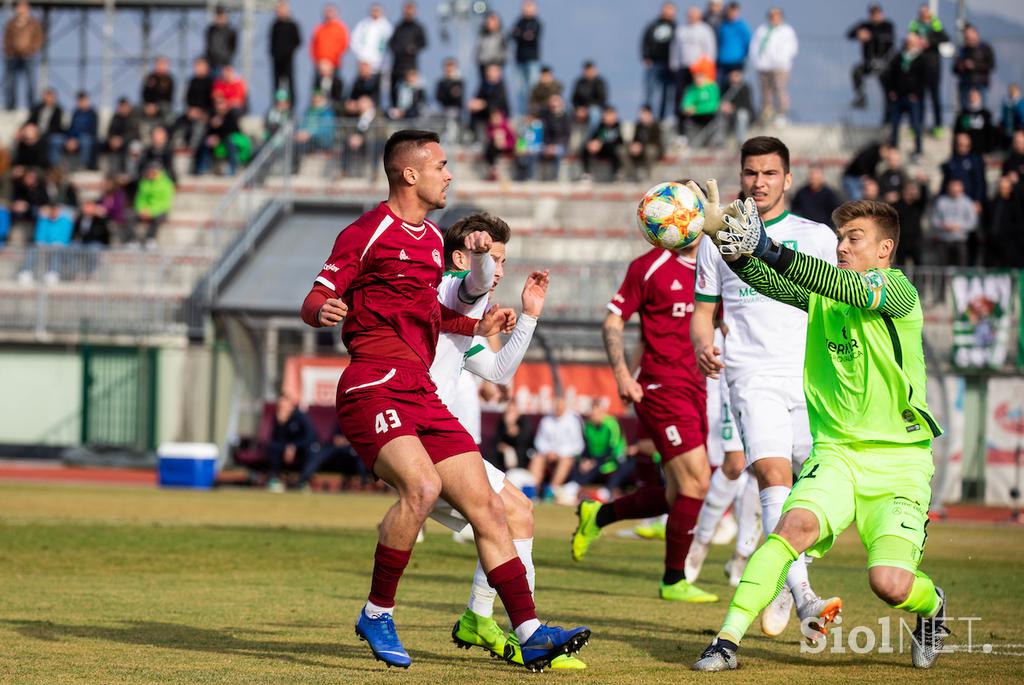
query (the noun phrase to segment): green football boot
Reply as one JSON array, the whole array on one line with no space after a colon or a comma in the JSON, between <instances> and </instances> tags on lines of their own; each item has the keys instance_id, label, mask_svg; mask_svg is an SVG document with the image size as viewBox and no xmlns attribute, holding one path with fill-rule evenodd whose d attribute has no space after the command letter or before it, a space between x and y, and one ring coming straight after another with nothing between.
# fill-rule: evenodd
<instances>
[{"instance_id":1,"label":"green football boot","mask_svg":"<svg viewBox=\"0 0 1024 685\"><path fill-rule=\"evenodd\" d=\"M596 522L597 514L602 505L598 501L584 500L578 506L576 512L578 519L578 525L571 538L571 555L573 560L578 562L582 560L591 545L601 534L601 529Z\"/></svg>"},{"instance_id":2,"label":"green football boot","mask_svg":"<svg viewBox=\"0 0 1024 685\"><path fill-rule=\"evenodd\" d=\"M704 591L684 580L681 580L676 583L669 585L661 583L659 593L660 598L666 600L693 603L710 603L717 602L719 598L717 595Z\"/></svg>"},{"instance_id":3,"label":"green football boot","mask_svg":"<svg viewBox=\"0 0 1024 685\"><path fill-rule=\"evenodd\" d=\"M505 633L492 617L483 617L473 612L467 608L454 625L452 632L452 639L457 646L468 650L472 647L481 647L497 657L503 657L506 643Z\"/></svg>"},{"instance_id":4,"label":"green football boot","mask_svg":"<svg viewBox=\"0 0 1024 685\"><path fill-rule=\"evenodd\" d=\"M562 654L551 661L550 668L553 670L582 670L588 668L584 661L573 655L568 655ZM514 632L510 632L507 637L506 660L513 664L523 666L523 661L522 654L517 636Z\"/></svg>"},{"instance_id":5,"label":"green football boot","mask_svg":"<svg viewBox=\"0 0 1024 685\"><path fill-rule=\"evenodd\" d=\"M639 538L654 540L665 540L666 534L666 524L663 519L659 518L648 523L640 525L634 528L634 532Z\"/></svg>"}]
</instances>

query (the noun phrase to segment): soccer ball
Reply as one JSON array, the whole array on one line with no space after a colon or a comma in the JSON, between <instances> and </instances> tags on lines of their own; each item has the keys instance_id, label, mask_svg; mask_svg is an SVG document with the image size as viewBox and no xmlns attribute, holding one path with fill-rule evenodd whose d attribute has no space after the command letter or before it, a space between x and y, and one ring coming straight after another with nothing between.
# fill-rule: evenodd
<instances>
[{"instance_id":1,"label":"soccer ball","mask_svg":"<svg viewBox=\"0 0 1024 685\"><path fill-rule=\"evenodd\" d=\"M655 246L673 250L683 249L699 238L704 222L704 208L700 199L685 185L675 182L666 182L654 186L645 193L638 206L637 219L641 233L645 240Z\"/></svg>"}]
</instances>

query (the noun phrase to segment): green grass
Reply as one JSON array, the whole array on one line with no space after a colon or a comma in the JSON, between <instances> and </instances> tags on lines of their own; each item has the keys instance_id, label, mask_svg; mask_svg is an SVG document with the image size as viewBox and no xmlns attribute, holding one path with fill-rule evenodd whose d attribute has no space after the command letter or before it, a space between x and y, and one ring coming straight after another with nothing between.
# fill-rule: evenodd
<instances>
[{"instance_id":1,"label":"green grass","mask_svg":"<svg viewBox=\"0 0 1024 685\"><path fill-rule=\"evenodd\" d=\"M976 652L943 655L932 673L912 670L908 654L801 654L794 621L782 638L770 640L753 633L743 646L740 672L704 677L686 671L722 620L730 591L719 568L731 550L714 547L705 568L704 587L723 596L723 603L701 606L675 605L655 599L663 545L606 534L582 565L569 561L567 540L575 518L568 508L546 506L537 508L538 603L542 619L591 626L595 635L582 655L591 668L581 673L528 674L478 653L457 650L448 638L451 626L463 607L475 561L473 548L455 544L439 526L428 527L427 543L418 546L400 589L397 622L414 662L409 672L387 671L353 635L352 624L366 594L377 521L391 501L382 496L283 495L241 491L206 493L156 491L151 489L0 484L0 683L476 683L499 682L675 683L686 679L715 679L729 683L876 682L1020 682L1024 670L1024 602L1021 598L1024 529L935 523L931 528L924 569L947 590L952 615L980 617L971 631ZM864 570L865 554L854 534L844 535L826 560L813 563L810 576L818 591L845 597L844 627L876 626L879 616L899 617L869 593ZM951 643L967 644L966 624L959 625ZM994 644L994 655L979 652L982 643Z\"/></svg>"}]
</instances>

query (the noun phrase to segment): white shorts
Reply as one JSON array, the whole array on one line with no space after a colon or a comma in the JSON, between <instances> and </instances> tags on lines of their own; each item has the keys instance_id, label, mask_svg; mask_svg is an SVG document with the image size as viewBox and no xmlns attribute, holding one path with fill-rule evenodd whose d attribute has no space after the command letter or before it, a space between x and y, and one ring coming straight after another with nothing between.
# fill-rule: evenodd
<instances>
[{"instance_id":1,"label":"white shorts","mask_svg":"<svg viewBox=\"0 0 1024 685\"><path fill-rule=\"evenodd\" d=\"M812 442L809 430L808 416L801 378L762 376L752 376L733 383L730 392L733 414L736 418L746 453L746 462L748 466L759 459L770 457L790 457L798 470L809 455Z\"/></svg>"},{"instance_id":2,"label":"white shorts","mask_svg":"<svg viewBox=\"0 0 1024 685\"><path fill-rule=\"evenodd\" d=\"M729 388L724 375L720 374L719 379L707 379L707 403L708 425L707 451L709 463L712 467L722 466L726 452L743 451L743 445L730 404Z\"/></svg>"},{"instance_id":3,"label":"white shorts","mask_svg":"<svg viewBox=\"0 0 1024 685\"><path fill-rule=\"evenodd\" d=\"M440 497L434 505L429 517L456 532L460 532L468 525L468 521L453 506ZM487 461L483 460L488 480L491 487L496 493L500 493L505 486L505 473L494 466Z\"/></svg>"}]
</instances>

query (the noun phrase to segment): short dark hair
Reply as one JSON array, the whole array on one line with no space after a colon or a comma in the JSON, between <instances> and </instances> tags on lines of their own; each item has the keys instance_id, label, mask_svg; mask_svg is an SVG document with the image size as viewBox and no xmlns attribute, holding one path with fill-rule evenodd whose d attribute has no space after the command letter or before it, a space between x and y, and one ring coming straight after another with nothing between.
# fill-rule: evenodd
<instances>
[{"instance_id":1,"label":"short dark hair","mask_svg":"<svg viewBox=\"0 0 1024 685\"><path fill-rule=\"evenodd\" d=\"M453 267L452 254L457 250L464 249L465 239L470 233L481 231L486 232L494 242L508 243L511 237L511 230L509 226L503 219L485 212L480 212L462 218L449 226L444 235L444 251L446 268Z\"/></svg>"},{"instance_id":2,"label":"short dark hair","mask_svg":"<svg viewBox=\"0 0 1024 685\"><path fill-rule=\"evenodd\" d=\"M744 142L741 148L741 165L745 165L746 159L749 157L775 154L779 156L782 162L783 168L785 173L790 173L790 155L788 147L778 138L770 136L757 136L751 138Z\"/></svg>"},{"instance_id":3,"label":"short dark hair","mask_svg":"<svg viewBox=\"0 0 1024 685\"><path fill-rule=\"evenodd\" d=\"M876 225L882 237L894 240L893 255L899 242L900 234L899 216L895 208L886 203L873 200L855 200L843 203L831 215L832 220L837 229L855 219L860 218L868 218Z\"/></svg>"},{"instance_id":4,"label":"short dark hair","mask_svg":"<svg viewBox=\"0 0 1024 685\"><path fill-rule=\"evenodd\" d=\"M419 148L430 143L439 143L440 139L438 133L432 131L412 129L404 129L396 132L389 137L385 144L383 155L383 162L386 175L390 184L396 183L401 176L403 167L399 163L400 159L413 149Z\"/></svg>"}]
</instances>

